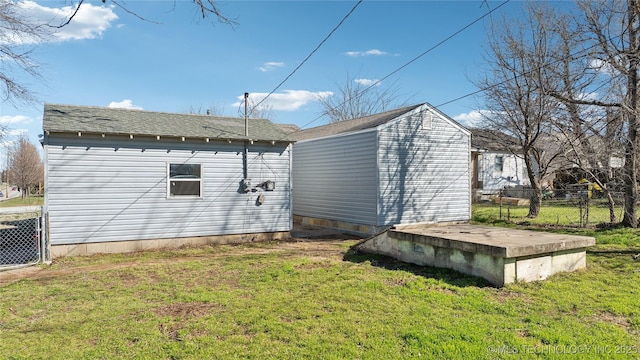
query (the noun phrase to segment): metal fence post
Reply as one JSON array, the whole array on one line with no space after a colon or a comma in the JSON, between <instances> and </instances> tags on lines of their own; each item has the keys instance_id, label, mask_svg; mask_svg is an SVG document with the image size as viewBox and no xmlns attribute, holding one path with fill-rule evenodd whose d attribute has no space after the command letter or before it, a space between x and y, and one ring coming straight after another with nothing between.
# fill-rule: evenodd
<instances>
[{"instance_id":1,"label":"metal fence post","mask_svg":"<svg viewBox=\"0 0 640 360\"><path fill-rule=\"evenodd\" d=\"M587 191L587 195L585 207L585 218L584 227L587 227L589 222L589 216L590 198L590 191Z\"/></svg>"},{"instance_id":2,"label":"metal fence post","mask_svg":"<svg viewBox=\"0 0 640 360\"><path fill-rule=\"evenodd\" d=\"M46 225L44 207L41 208L40 216L38 220L40 225L39 230L41 253L41 260L40 258L41 263L45 263L48 259L48 253L46 233Z\"/></svg>"}]
</instances>

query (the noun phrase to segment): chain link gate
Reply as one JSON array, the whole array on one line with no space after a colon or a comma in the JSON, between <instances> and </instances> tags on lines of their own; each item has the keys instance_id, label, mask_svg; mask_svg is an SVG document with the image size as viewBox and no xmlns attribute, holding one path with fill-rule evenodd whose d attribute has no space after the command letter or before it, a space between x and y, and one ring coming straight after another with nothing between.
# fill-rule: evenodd
<instances>
[{"instance_id":1,"label":"chain link gate","mask_svg":"<svg viewBox=\"0 0 640 360\"><path fill-rule=\"evenodd\" d=\"M44 262L47 258L46 250L47 248L42 236L41 217L37 212L29 212L27 213L0 213L0 270L5 269Z\"/></svg>"}]
</instances>

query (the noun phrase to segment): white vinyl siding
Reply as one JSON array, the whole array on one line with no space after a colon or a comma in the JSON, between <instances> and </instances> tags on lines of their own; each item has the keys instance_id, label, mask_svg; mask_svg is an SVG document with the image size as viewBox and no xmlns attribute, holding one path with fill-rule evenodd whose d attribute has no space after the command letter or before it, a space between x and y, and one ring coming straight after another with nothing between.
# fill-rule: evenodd
<instances>
[{"instance_id":1,"label":"white vinyl siding","mask_svg":"<svg viewBox=\"0 0 640 360\"><path fill-rule=\"evenodd\" d=\"M496 192L507 187L520 186L526 186L530 184L526 172L526 166L523 158L510 153L502 152L488 151L480 153L479 160L478 179L482 182L483 186L482 190L485 192ZM498 169L498 164L501 164L501 169Z\"/></svg>"},{"instance_id":2,"label":"white vinyl siding","mask_svg":"<svg viewBox=\"0 0 640 360\"><path fill-rule=\"evenodd\" d=\"M378 225L423 222L431 223L457 221L468 221L470 217L470 139L468 134L447 120L429 111L423 111L423 116L429 117L430 128L425 128L423 119L415 115L407 115L380 128L379 153L380 184Z\"/></svg>"},{"instance_id":3,"label":"white vinyl siding","mask_svg":"<svg viewBox=\"0 0 640 360\"><path fill-rule=\"evenodd\" d=\"M342 136L338 136L299 142L294 145L292 166L294 186L293 188L294 214L303 216L335 220L360 224L375 225L377 197L376 192L377 167L376 162L376 130Z\"/></svg>"},{"instance_id":4,"label":"white vinyl siding","mask_svg":"<svg viewBox=\"0 0 640 360\"><path fill-rule=\"evenodd\" d=\"M438 112L423 106L371 129L301 141L293 146L294 214L304 216L379 227L402 223L468 221L471 213L470 178L470 133Z\"/></svg>"},{"instance_id":5,"label":"white vinyl siding","mask_svg":"<svg viewBox=\"0 0 640 360\"><path fill-rule=\"evenodd\" d=\"M243 145L241 141L229 144L225 142L197 143L143 140L119 140L56 135L48 138L45 148L47 161L46 206L49 213L51 245L112 241L135 240L286 231L291 230L290 187L290 146L281 144L249 144L249 175L255 184L269 179L276 183L275 190L262 193L262 189L245 193L238 189L243 176ZM180 164L184 163L201 164L202 192L199 198L190 196L167 198L168 164ZM260 205L255 202L260 194L265 194L264 203Z\"/></svg>"}]
</instances>

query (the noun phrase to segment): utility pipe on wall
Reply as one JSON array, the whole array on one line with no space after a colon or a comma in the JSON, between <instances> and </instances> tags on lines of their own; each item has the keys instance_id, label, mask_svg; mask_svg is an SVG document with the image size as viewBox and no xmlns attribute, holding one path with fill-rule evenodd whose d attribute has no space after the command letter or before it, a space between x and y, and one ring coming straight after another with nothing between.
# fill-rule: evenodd
<instances>
[{"instance_id":1,"label":"utility pipe on wall","mask_svg":"<svg viewBox=\"0 0 640 360\"><path fill-rule=\"evenodd\" d=\"M249 93L245 91L244 96L244 103L245 109L244 113L245 129L245 137L248 137L244 142L243 163L243 175L245 180L248 180L248 139L249 134L248 127L248 101Z\"/></svg>"}]
</instances>

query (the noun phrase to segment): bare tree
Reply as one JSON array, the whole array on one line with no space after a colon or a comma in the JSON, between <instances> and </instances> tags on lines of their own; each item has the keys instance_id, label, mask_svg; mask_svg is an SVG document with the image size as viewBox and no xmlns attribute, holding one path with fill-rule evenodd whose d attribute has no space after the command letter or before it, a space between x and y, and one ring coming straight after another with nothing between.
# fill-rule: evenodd
<instances>
[{"instance_id":1,"label":"bare tree","mask_svg":"<svg viewBox=\"0 0 640 360\"><path fill-rule=\"evenodd\" d=\"M32 50L25 44L31 44L39 41L50 35L49 29L43 24L39 24L30 19L14 1L1 1L0 6L0 52L2 56L2 69L0 73L0 85L4 101L23 103L31 103L35 101L35 97L32 91L23 83L17 79L17 73L25 73L36 79L40 78L38 66L32 57Z\"/></svg>"},{"instance_id":2,"label":"bare tree","mask_svg":"<svg viewBox=\"0 0 640 360\"><path fill-rule=\"evenodd\" d=\"M573 36L584 43L583 48L588 49L588 54L582 56L587 57L598 71L599 76L606 78L597 85L590 82L594 75L588 75L586 83L590 86L581 88L599 92L595 99L584 97L585 91L575 84L586 79L579 77L569 80L568 84L548 93L560 100L573 112L571 116L573 122L585 126L584 120L576 115L577 104L604 108L603 112L608 114L599 130L591 133L612 135L617 132L620 136L618 141L624 150L624 212L622 224L631 227L637 227L638 175L638 132L640 104L638 87L640 64L640 5L637 0L604 1L576 2L581 11L577 16L576 21L580 26ZM581 57L574 54L570 58L572 62Z\"/></svg>"},{"instance_id":3,"label":"bare tree","mask_svg":"<svg viewBox=\"0 0 640 360\"><path fill-rule=\"evenodd\" d=\"M562 103L562 109L557 118L552 119L556 133L563 145L563 158L574 168L580 169L587 178L598 185L604 192L608 200L610 223L616 223L615 204L612 192L616 182L613 176L612 159L619 157L623 149L621 138L622 129L619 112L609 107L582 104L576 101L590 99L592 89L602 89L611 86L610 78L603 75L599 68L593 66L593 60L589 42L585 41L584 30L580 23L566 14L558 14L547 8L539 8L545 15L540 18L547 22L549 31L555 35L555 41L548 44L549 54L548 66L542 72L541 84L546 88L542 92L552 95Z\"/></svg>"},{"instance_id":4,"label":"bare tree","mask_svg":"<svg viewBox=\"0 0 640 360\"><path fill-rule=\"evenodd\" d=\"M488 103L498 115L489 120L490 124L521 133L523 152L529 147L541 148L533 139L551 138L564 159L583 170L606 191L609 200L611 221L615 221L614 204L609 189L614 180L611 175L611 160L617 156L624 155L624 173L622 178L624 193L624 206L623 225L633 227L638 225L637 215L639 159L638 131L640 110L639 86L640 76L640 3L636 0L576 2L579 10L570 21L568 15L562 16L542 6L529 6L526 23L503 22L498 30L493 31L490 60L494 68L493 77L481 83L488 89ZM512 113L515 108L521 118L516 122ZM530 155L535 159L535 151Z\"/></svg>"},{"instance_id":5,"label":"bare tree","mask_svg":"<svg viewBox=\"0 0 640 360\"><path fill-rule=\"evenodd\" d=\"M322 107L322 115L327 116L332 123L350 119L358 118L382 112L406 105L397 101L399 89L394 82L389 86L382 87L382 84L377 80L368 80L364 79L359 75L352 76L347 74L345 82L341 84L336 82L337 91L335 96L323 97L319 99Z\"/></svg>"},{"instance_id":6,"label":"bare tree","mask_svg":"<svg viewBox=\"0 0 640 360\"><path fill-rule=\"evenodd\" d=\"M621 115L624 123L625 161L624 188L625 192L623 226L637 227L636 205L638 198L637 180L638 174L637 158L638 154L638 138L637 134L639 103L638 83L639 79L640 43L639 33L640 19L640 7L636 0L610 1L578 2L583 14L586 32L590 35L590 40L594 43L596 57L614 69L612 84L624 84L620 90L619 102L612 104L621 110ZM594 105L608 105L602 102L589 102Z\"/></svg>"},{"instance_id":7,"label":"bare tree","mask_svg":"<svg viewBox=\"0 0 640 360\"><path fill-rule=\"evenodd\" d=\"M31 185L37 185L43 182L44 174L44 166L37 149L35 145L30 142L24 136L19 139L9 151L8 155L8 178L22 190L22 197L28 196Z\"/></svg>"},{"instance_id":8,"label":"bare tree","mask_svg":"<svg viewBox=\"0 0 640 360\"><path fill-rule=\"evenodd\" d=\"M188 110L187 112L190 114L208 115L213 116L222 116L222 115L224 111L215 106L203 107L202 105L198 106L195 106L191 105Z\"/></svg>"},{"instance_id":9,"label":"bare tree","mask_svg":"<svg viewBox=\"0 0 640 360\"><path fill-rule=\"evenodd\" d=\"M215 18L220 23L234 27L239 24L235 19L225 16L221 11L217 0L191 0L200 16L204 19L211 17ZM124 1L108 0L101 0L102 3L111 3L132 15L146 21L150 21L141 14L132 11L126 6ZM62 23L55 25L49 25L53 27L60 28L66 26L73 20L86 0L79 0L75 6L74 10Z\"/></svg>"},{"instance_id":10,"label":"bare tree","mask_svg":"<svg viewBox=\"0 0 640 360\"><path fill-rule=\"evenodd\" d=\"M504 18L493 25L489 35L489 48L485 58L490 67L490 72L482 79L476 82L479 87L485 89L485 104L489 112L485 114L484 127L500 131L514 138L525 161L527 174L532 188L528 217L537 217L540 212L544 182L549 174L557 168L559 159L560 150L548 119L556 118L558 111L558 101L544 94L540 82L547 58L546 45L549 40L545 22L540 21L541 13L529 7L527 15L523 20L508 20Z\"/></svg>"}]
</instances>

